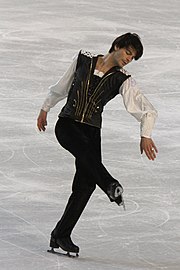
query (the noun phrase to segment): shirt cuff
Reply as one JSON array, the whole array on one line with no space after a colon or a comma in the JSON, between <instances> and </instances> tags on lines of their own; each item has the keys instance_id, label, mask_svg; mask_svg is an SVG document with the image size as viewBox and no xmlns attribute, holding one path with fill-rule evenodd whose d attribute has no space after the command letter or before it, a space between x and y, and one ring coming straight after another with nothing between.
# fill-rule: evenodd
<instances>
[{"instance_id":1,"label":"shirt cuff","mask_svg":"<svg viewBox=\"0 0 180 270\"><path fill-rule=\"evenodd\" d=\"M157 114L155 113L148 113L144 115L141 121L140 132L141 137L151 138L153 128L155 123L155 118L156 120Z\"/></svg>"},{"instance_id":2,"label":"shirt cuff","mask_svg":"<svg viewBox=\"0 0 180 270\"><path fill-rule=\"evenodd\" d=\"M50 107L48 106L44 103L45 104L43 104L41 109L46 112L49 112L50 111Z\"/></svg>"}]
</instances>

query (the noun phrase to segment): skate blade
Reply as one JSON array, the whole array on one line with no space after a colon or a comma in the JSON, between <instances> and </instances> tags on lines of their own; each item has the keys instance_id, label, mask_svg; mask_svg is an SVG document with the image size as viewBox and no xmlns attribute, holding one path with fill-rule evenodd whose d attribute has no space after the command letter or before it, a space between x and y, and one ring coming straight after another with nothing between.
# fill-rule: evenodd
<instances>
[{"instance_id":1,"label":"skate blade","mask_svg":"<svg viewBox=\"0 0 180 270\"><path fill-rule=\"evenodd\" d=\"M53 248L49 250L46 251L49 253L55 254L59 256L63 256L71 258L75 258L79 257L79 254L78 253L75 255L70 254L70 252L65 253L57 251L56 252Z\"/></svg>"},{"instance_id":2,"label":"skate blade","mask_svg":"<svg viewBox=\"0 0 180 270\"><path fill-rule=\"evenodd\" d=\"M126 211L126 207L124 202L123 200L122 204L124 211Z\"/></svg>"},{"instance_id":3,"label":"skate blade","mask_svg":"<svg viewBox=\"0 0 180 270\"><path fill-rule=\"evenodd\" d=\"M122 194L121 193L122 199L122 201L120 205L123 206L124 211L126 211L126 207L125 204Z\"/></svg>"}]
</instances>

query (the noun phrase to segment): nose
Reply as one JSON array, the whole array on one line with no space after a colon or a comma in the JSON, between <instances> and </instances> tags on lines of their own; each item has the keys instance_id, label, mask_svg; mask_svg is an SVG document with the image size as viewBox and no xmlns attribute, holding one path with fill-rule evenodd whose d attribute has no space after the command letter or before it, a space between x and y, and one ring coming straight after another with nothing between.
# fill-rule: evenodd
<instances>
[{"instance_id":1,"label":"nose","mask_svg":"<svg viewBox=\"0 0 180 270\"><path fill-rule=\"evenodd\" d=\"M133 59L134 58L130 55L129 54L126 58L126 59L128 63L132 61Z\"/></svg>"}]
</instances>

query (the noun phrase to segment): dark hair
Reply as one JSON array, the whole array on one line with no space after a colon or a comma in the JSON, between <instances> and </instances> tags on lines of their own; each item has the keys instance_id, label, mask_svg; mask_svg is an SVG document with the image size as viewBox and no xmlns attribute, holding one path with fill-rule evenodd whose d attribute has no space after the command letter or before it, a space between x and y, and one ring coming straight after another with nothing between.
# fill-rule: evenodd
<instances>
[{"instance_id":1,"label":"dark hair","mask_svg":"<svg viewBox=\"0 0 180 270\"><path fill-rule=\"evenodd\" d=\"M113 42L111 47L109 51L109 53L113 52L115 50L115 46L119 48L124 48L133 47L136 51L135 61L136 60L137 60L142 56L143 52L143 46L141 42L140 37L135 33L126 33L116 38Z\"/></svg>"}]
</instances>

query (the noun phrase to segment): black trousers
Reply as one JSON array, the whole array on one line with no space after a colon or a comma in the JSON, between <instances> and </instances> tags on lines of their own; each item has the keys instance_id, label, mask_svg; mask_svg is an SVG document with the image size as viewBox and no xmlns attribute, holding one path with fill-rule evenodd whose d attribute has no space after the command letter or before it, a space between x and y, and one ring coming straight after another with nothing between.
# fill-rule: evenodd
<instances>
[{"instance_id":1,"label":"black trousers","mask_svg":"<svg viewBox=\"0 0 180 270\"><path fill-rule=\"evenodd\" d=\"M117 182L117 180L112 177L106 169L102 163L101 152L101 140L100 129L86 124L80 123L68 118L59 118L56 124L55 131L56 136L58 141L62 147L69 151L75 158L76 170L72 186L72 193L69 199L63 215L61 219L60 219L52 233L56 237L63 237L70 236L73 229L84 209L89 199L96 187L96 183L108 196L107 192L108 186L113 182Z\"/></svg>"}]
</instances>

